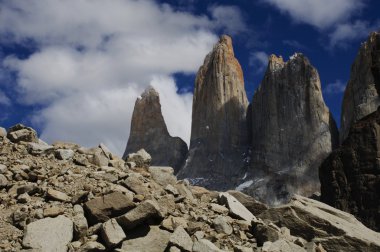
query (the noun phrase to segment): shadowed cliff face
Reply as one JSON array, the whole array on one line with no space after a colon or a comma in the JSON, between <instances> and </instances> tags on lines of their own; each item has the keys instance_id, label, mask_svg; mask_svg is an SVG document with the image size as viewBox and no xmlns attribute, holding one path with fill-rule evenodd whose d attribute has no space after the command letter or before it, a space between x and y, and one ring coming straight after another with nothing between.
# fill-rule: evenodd
<instances>
[{"instance_id":1,"label":"shadowed cliff face","mask_svg":"<svg viewBox=\"0 0 380 252\"><path fill-rule=\"evenodd\" d=\"M363 43L353 64L351 70L350 80L349 81L346 88L343 100L341 123L341 143L347 136L351 125L360 119L377 110L377 108L380 104L380 99L378 95L379 94L378 90L380 86L380 32L373 32L365 43Z\"/></svg>"},{"instance_id":2,"label":"shadowed cliff face","mask_svg":"<svg viewBox=\"0 0 380 252\"><path fill-rule=\"evenodd\" d=\"M380 232L380 162L380 109L358 121L351 128L349 134L341 147L332 153L323 163L320 168L321 194L321 200L326 203L334 207L353 214L369 227Z\"/></svg>"},{"instance_id":3,"label":"shadowed cliff face","mask_svg":"<svg viewBox=\"0 0 380 252\"><path fill-rule=\"evenodd\" d=\"M284 62L282 58L272 55L269 60L268 68L260 86L254 95L252 103L252 154L251 158L252 166L251 170L254 183L246 191L264 201L273 204L280 203L286 200L295 193L307 196L319 190L318 171L319 165L337 144L338 140L338 135L335 123L328 109L323 100L318 72L302 54L295 54L288 62Z\"/></svg>"},{"instance_id":4,"label":"shadowed cliff face","mask_svg":"<svg viewBox=\"0 0 380 252\"><path fill-rule=\"evenodd\" d=\"M152 157L152 165L157 165L170 166L174 168L176 173L180 169L184 162L187 154L187 145L183 140L178 137L171 137L168 131L163 117L161 111L161 106L159 96L159 94L151 87L144 91L144 93L136 101L132 118L130 135L125 152L123 156L124 160L129 153L137 152L139 149L144 148Z\"/></svg>"},{"instance_id":5,"label":"shadowed cliff face","mask_svg":"<svg viewBox=\"0 0 380 252\"><path fill-rule=\"evenodd\" d=\"M241 174L244 166L244 153L246 152L248 141L247 136L246 113L248 103L245 92L243 74L240 65L234 55L231 38L224 35L214 47L213 51L206 56L204 63L200 68L196 78L193 102L192 127L190 148L187 162L180 174L181 177L187 177L191 178L202 177L207 179L211 179L219 177L220 183L226 185L226 181L231 183L231 176L237 176Z\"/></svg>"}]
</instances>

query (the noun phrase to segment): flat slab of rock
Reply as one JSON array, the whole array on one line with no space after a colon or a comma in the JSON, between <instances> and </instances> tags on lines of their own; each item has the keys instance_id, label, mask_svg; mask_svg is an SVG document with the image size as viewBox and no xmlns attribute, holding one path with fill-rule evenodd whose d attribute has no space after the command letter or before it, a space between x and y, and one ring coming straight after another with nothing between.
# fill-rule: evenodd
<instances>
[{"instance_id":1,"label":"flat slab of rock","mask_svg":"<svg viewBox=\"0 0 380 252\"><path fill-rule=\"evenodd\" d=\"M287 227L292 235L301 237L309 241L311 240L317 243L321 243L323 247L328 251L366 251L371 252L380 251L380 234L366 227L352 215L329 206L325 204L311 199L296 195L292 199L290 203L278 207L272 208L264 212L258 217L269 220Z\"/></svg>"},{"instance_id":2,"label":"flat slab of rock","mask_svg":"<svg viewBox=\"0 0 380 252\"><path fill-rule=\"evenodd\" d=\"M176 184L177 180L176 177L172 174L174 174L174 170L172 167L158 166L152 166L148 169L151 174L152 178L152 179L160 185L162 186L166 186L170 184L172 185Z\"/></svg>"},{"instance_id":3,"label":"flat slab of rock","mask_svg":"<svg viewBox=\"0 0 380 252\"><path fill-rule=\"evenodd\" d=\"M148 220L152 219L156 219L163 218L160 207L156 201L148 200L146 200L140 204L135 208L131 210L127 213L117 218L118 223L125 229L132 229Z\"/></svg>"},{"instance_id":4,"label":"flat slab of rock","mask_svg":"<svg viewBox=\"0 0 380 252\"><path fill-rule=\"evenodd\" d=\"M183 227L180 226L176 228L174 232L171 236L169 241L170 243L171 244L176 246L180 248L182 250L180 251L185 251L192 252L193 242L191 238L188 234Z\"/></svg>"},{"instance_id":5,"label":"flat slab of rock","mask_svg":"<svg viewBox=\"0 0 380 252\"><path fill-rule=\"evenodd\" d=\"M27 142L31 142L38 143L38 139L37 134L35 130L29 127L27 127L21 124L18 124L8 129L7 138L11 141L15 143L22 141Z\"/></svg>"},{"instance_id":6,"label":"flat slab of rock","mask_svg":"<svg viewBox=\"0 0 380 252\"><path fill-rule=\"evenodd\" d=\"M221 250L217 247L211 242L209 240L203 239L198 240L200 241L195 241L193 245L192 251L195 252L223 252L223 250Z\"/></svg>"},{"instance_id":7,"label":"flat slab of rock","mask_svg":"<svg viewBox=\"0 0 380 252\"><path fill-rule=\"evenodd\" d=\"M95 198L89 201L84 204L85 213L89 223L94 224L101 222L104 222L110 219L110 218L119 216L125 213L129 210L136 206L133 202L133 197L124 194L119 192L114 192L103 196Z\"/></svg>"},{"instance_id":8,"label":"flat slab of rock","mask_svg":"<svg viewBox=\"0 0 380 252\"><path fill-rule=\"evenodd\" d=\"M71 201L71 198L66 194L57 190L56 190L49 188L47 191L47 196L51 199L64 202L68 202Z\"/></svg>"},{"instance_id":9,"label":"flat slab of rock","mask_svg":"<svg viewBox=\"0 0 380 252\"><path fill-rule=\"evenodd\" d=\"M166 251L166 248L169 242L170 236L170 232L163 230L162 230L157 226L150 226L150 231L145 236L133 239L130 239L123 242L122 245L121 251L124 252L128 252L132 251L136 252L139 251L144 252L142 251L157 252L162 252Z\"/></svg>"},{"instance_id":10,"label":"flat slab of rock","mask_svg":"<svg viewBox=\"0 0 380 252\"><path fill-rule=\"evenodd\" d=\"M125 239L126 239L126 236L123 230L120 226L115 219L111 219L102 224L102 230L101 234L103 239L107 245L107 247L111 248L117 245Z\"/></svg>"},{"instance_id":11,"label":"flat slab of rock","mask_svg":"<svg viewBox=\"0 0 380 252\"><path fill-rule=\"evenodd\" d=\"M229 210L230 215L237 218L248 221L251 221L257 218L243 205L234 197L228 193L220 193L218 199L219 203L227 206Z\"/></svg>"},{"instance_id":12,"label":"flat slab of rock","mask_svg":"<svg viewBox=\"0 0 380 252\"><path fill-rule=\"evenodd\" d=\"M73 237L73 222L65 216L59 216L55 218L47 218L36 221L29 224L26 227L24 234L23 242L22 243L24 247L33 249L37 250L41 252L53 252L51 251L60 252L67 252L67 246L71 241Z\"/></svg>"},{"instance_id":13,"label":"flat slab of rock","mask_svg":"<svg viewBox=\"0 0 380 252\"><path fill-rule=\"evenodd\" d=\"M262 212L268 209L268 206L265 204L256 200L252 197L239 191L233 190L226 191L233 196L248 209L251 213L255 215L259 215Z\"/></svg>"}]
</instances>

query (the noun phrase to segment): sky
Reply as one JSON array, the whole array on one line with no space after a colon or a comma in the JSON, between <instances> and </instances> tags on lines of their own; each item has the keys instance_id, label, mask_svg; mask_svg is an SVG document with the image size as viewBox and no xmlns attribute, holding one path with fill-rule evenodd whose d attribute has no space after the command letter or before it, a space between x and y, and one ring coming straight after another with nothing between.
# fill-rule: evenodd
<instances>
[{"instance_id":1,"label":"sky","mask_svg":"<svg viewBox=\"0 0 380 252\"><path fill-rule=\"evenodd\" d=\"M349 79L350 69L361 43L365 41L371 31L380 30L380 2L376 0L247 0L222 1L190 0L90 0L0 0L0 126L7 128L20 122L38 130L40 138L49 143L59 140L75 142L88 147L97 146L101 141L117 154L122 154L128 139L133 108L136 98L149 86L153 86L160 94L163 113L170 135L179 136L189 143L191 126L192 94L196 72L220 35L227 34L232 37L236 56L243 68L247 96L250 101L254 92L262 80L270 54L282 55L286 60L296 52L304 53L318 70L321 80L324 99L339 125L342 98L345 86Z\"/></svg>"}]
</instances>

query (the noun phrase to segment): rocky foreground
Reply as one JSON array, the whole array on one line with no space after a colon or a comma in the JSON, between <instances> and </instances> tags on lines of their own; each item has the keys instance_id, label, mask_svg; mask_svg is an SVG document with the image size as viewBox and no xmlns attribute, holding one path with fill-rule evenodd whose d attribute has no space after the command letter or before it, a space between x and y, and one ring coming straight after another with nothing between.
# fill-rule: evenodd
<instances>
[{"instance_id":1,"label":"rocky foreground","mask_svg":"<svg viewBox=\"0 0 380 252\"><path fill-rule=\"evenodd\" d=\"M177 181L172 168L150 166L151 158L144 150L128 155L126 162L109 152L104 145L89 149L70 143L59 142L49 145L38 139L35 130L21 125L17 125L6 131L0 127L0 251L171 251L193 251L197 252L216 251L259 251L263 252L288 251L380 251L380 234L365 227L351 215L314 200L295 195L287 205L270 208L248 196L236 191L224 192L220 193L189 185L187 181Z\"/></svg>"}]
</instances>

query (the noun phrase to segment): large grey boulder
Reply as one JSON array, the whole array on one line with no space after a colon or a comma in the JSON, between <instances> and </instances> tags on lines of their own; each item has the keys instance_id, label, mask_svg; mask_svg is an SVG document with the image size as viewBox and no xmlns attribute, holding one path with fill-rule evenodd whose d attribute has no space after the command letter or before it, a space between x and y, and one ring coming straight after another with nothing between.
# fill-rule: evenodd
<instances>
[{"instance_id":1,"label":"large grey boulder","mask_svg":"<svg viewBox=\"0 0 380 252\"><path fill-rule=\"evenodd\" d=\"M379 96L380 90L380 32L372 32L366 42L362 44L351 68L350 78L345 91L342 105L341 126L340 135L341 143L347 137L350 128L355 122L377 110L377 109L380 104L380 100Z\"/></svg>"},{"instance_id":2,"label":"large grey boulder","mask_svg":"<svg viewBox=\"0 0 380 252\"><path fill-rule=\"evenodd\" d=\"M157 91L152 87L148 87L136 101L132 117L130 134L123 159L127 159L128 154L143 148L152 156L152 165L161 166L170 166L174 168L176 173L177 173L184 163L188 149L187 145L180 137L172 137L169 133L161 111L161 107L159 95Z\"/></svg>"},{"instance_id":3,"label":"large grey boulder","mask_svg":"<svg viewBox=\"0 0 380 252\"><path fill-rule=\"evenodd\" d=\"M284 226L290 229L291 235L302 237L308 241L312 241L316 243L321 243L323 247L328 251L364 251L371 252L380 251L380 234L367 228L352 215L329 206L323 203L307 198L301 196L295 195L288 204L272 208L262 213L259 217L265 219L272 221L279 226Z\"/></svg>"},{"instance_id":4,"label":"large grey boulder","mask_svg":"<svg viewBox=\"0 0 380 252\"><path fill-rule=\"evenodd\" d=\"M245 91L243 74L242 69L238 61L235 57L232 44L232 40L229 36L223 35L210 53L206 57L197 74L193 99L192 122L191 138L190 145L189 154L185 165L178 175L181 178L190 178L194 183L208 187L213 189L222 190L231 188L236 180L245 173L242 172L246 166L245 158L248 144L246 118L246 111L248 106L248 102ZM205 178L202 180L194 180L197 178Z\"/></svg>"},{"instance_id":5,"label":"large grey boulder","mask_svg":"<svg viewBox=\"0 0 380 252\"><path fill-rule=\"evenodd\" d=\"M319 190L318 169L321 163L337 145L339 141L336 125L328 108L323 99L320 79L317 71L303 54L295 54L286 63L282 58L274 55L270 56L267 70L262 82L254 95L252 102L252 148L250 177L252 184L242 191L265 203L273 205L286 202L294 193L309 196Z\"/></svg>"},{"instance_id":6,"label":"large grey boulder","mask_svg":"<svg viewBox=\"0 0 380 252\"><path fill-rule=\"evenodd\" d=\"M21 124L17 124L9 128L7 132L7 138L11 141L15 143L17 143L21 141L27 142L31 142L38 143L38 139L37 134L35 130L29 127L27 127Z\"/></svg>"},{"instance_id":7,"label":"large grey boulder","mask_svg":"<svg viewBox=\"0 0 380 252\"><path fill-rule=\"evenodd\" d=\"M152 179L160 185L163 186L172 185L176 184L177 180L175 176L174 175L174 169L170 167L154 166L152 166L148 169L151 175Z\"/></svg>"},{"instance_id":8,"label":"large grey boulder","mask_svg":"<svg viewBox=\"0 0 380 252\"><path fill-rule=\"evenodd\" d=\"M101 235L107 246L111 248L114 247L120 243L125 239L126 239L126 236L123 230L119 225L116 220L117 219L111 219L106 222L102 224L102 226Z\"/></svg>"},{"instance_id":9,"label":"large grey boulder","mask_svg":"<svg viewBox=\"0 0 380 252\"><path fill-rule=\"evenodd\" d=\"M31 223L27 225L25 230L22 244L25 248L29 248L34 249L41 252L66 252L68 248L67 246L73 238L73 222L65 216L59 216L55 218L47 218L36 221Z\"/></svg>"},{"instance_id":10,"label":"large grey boulder","mask_svg":"<svg viewBox=\"0 0 380 252\"><path fill-rule=\"evenodd\" d=\"M225 205L228 207L230 215L239 219L245 220L250 222L251 221L257 218L245 207L234 197L228 193L220 193L218 197L218 200L220 204Z\"/></svg>"}]
</instances>

